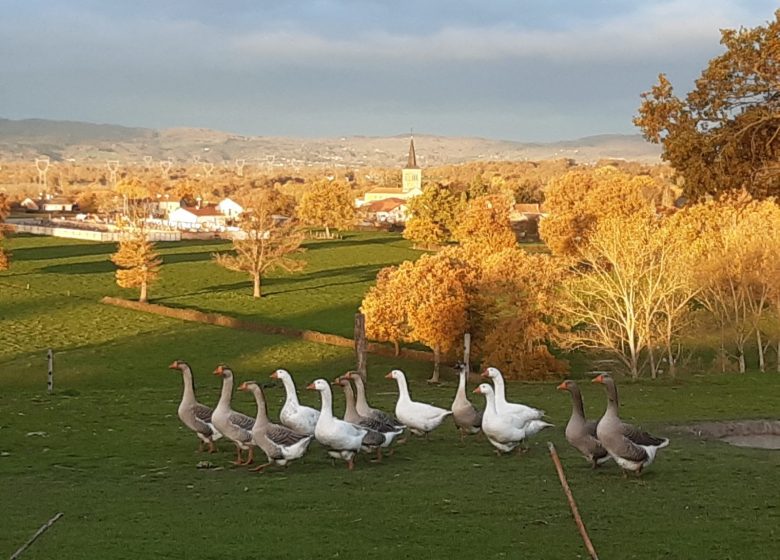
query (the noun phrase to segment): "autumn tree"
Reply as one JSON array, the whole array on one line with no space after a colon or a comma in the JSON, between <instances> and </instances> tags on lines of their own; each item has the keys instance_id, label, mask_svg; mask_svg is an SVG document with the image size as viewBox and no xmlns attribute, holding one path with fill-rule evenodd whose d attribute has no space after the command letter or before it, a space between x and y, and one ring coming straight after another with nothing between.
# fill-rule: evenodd
<instances>
[{"instance_id":1,"label":"autumn tree","mask_svg":"<svg viewBox=\"0 0 780 560\"><path fill-rule=\"evenodd\" d=\"M4 193L0 193L0 271L9 269L10 263L10 253L2 247L2 242L4 238L4 222L10 211L7 197Z\"/></svg>"},{"instance_id":2,"label":"autumn tree","mask_svg":"<svg viewBox=\"0 0 780 560\"><path fill-rule=\"evenodd\" d=\"M498 195L489 195L479 197L469 201L461 219L454 232L454 238L462 244L475 244L489 251L498 251L516 246L516 238L510 224L509 217L511 202L506 196Z\"/></svg>"},{"instance_id":3,"label":"autumn tree","mask_svg":"<svg viewBox=\"0 0 780 560\"><path fill-rule=\"evenodd\" d=\"M366 329L366 336L374 340L390 342L394 345L396 357L400 352L400 343L410 339L410 329L407 319L407 312L406 297L409 292L408 271L413 265L412 261L407 261L399 267L387 267L380 270L377 276L376 284L369 289L364 298L361 305L361 312L365 315Z\"/></svg>"},{"instance_id":4,"label":"autumn tree","mask_svg":"<svg viewBox=\"0 0 780 560\"><path fill-rule=\"evenodd\" d=\"M305 266L305 262L290 256L303 251L300 246L303 240L303 236L294 220L279 216L279 199L268 190L256 192L251 198L242 200L244 211L240 216L237 223L239 230L233 237L233 253L222 253L213 255L217 264L230 270L248 273L253 280L253 298L261 298L261 280L266 273L277 268L289 272L299 271Z\"/></svg>"},{"instance_id":5,"label":"autumn tree","mask_svg":"<svg viewBox=\"0 0 780 560\"><path fill-rule=\"evenodd\" d=\"M663 156L685 179L685 192L695 198L744 188L755 197L780 196L780 92L780 9L774 19L762 27L721 30L721 43L727 51L710 61L695 84L695 88L682 99L676 96L667 77L661 73L658 83L645 94L634 123L641 128L646 138L663 146Z\"/></svg>"},{"instance_id":6,"label":"autumn tree","mask_svg":"<svg viewBox=\"0 0 780 560\"><path fill-rule=\"evenodd\" d=\"M482 364L495 365L509 378L541 379L552 373L565 371L567 365L549 352L549 346L558 333L558 326L555 321L558 297L557 291L564 274L563 262L559 259L547 254L529 254L517 246L493 252L472 252L470 256L464 256L478 269L478 274L472 307L471 322L475 348L480 352Z\"/></svg>"},{"instance_id":7,"label":"autumn tree","mask_svg":"<svg viewBox=\"0 0 780 560\"><path fill-rule=\"evenodd\" d=\"M149 240L142 219L132 222L125 222L120 230L122 236L118 245L118 251L110 257L112 261L119 268L115 273L116 281L119 286L125 288L140 288L139 302L147 302L148 286L156 280L159 274L162 260L155 251L155 244Z\"/></svg>"},{"instance_id":8,"label":"autumn tree","mask_svg":"<svg viewBox=\"0 0 780 560\"><path fill-rule=\"evenodd\" d=\"M680 332L679 322L696 291L680 269L691 265L683 258L688 247L681 239L664 230L666 226L648 211L631 216L612 215L603 219L591 234L588 243L580 248L575 258L577 265L571 268L571 275L563 285L560 308L570 327L560 338L565 347L597 350L610 353L622 362L632 377L637 379L646 363L653 377L657 376L659 362L656 350L660 346L668 356Z\"/></svg>"},{"instance_id":9,"label":"autumn tree","mask_svg":"<svg viewBox=\"0 0 780 560\"><path fill-rule=\"evenodd\" d=\"M326 237L331 238L330 228L346 229L354 225L356 214L354 203L354 196L348 184L337 180L332 181L322 180L313 184L303 196L297 209L299 219L306 225L324 228Z\"/></svg>"},{"instance_id":10,"label":"autumn tree","mask_svg":"<svg viewBox=\"0 0 780 560\"><path fill-rule=\"evenodd\" d=\"M648 176L633 176L611 167L605 167L594 169L576 169L551 182L546 191L545 209L546 215L540 222L540 235L554 255L574 256L580 248L587 245L589 237L596 228L601 220L608 216L630 216L638 212L647 211L658 187L656 181Z\"/></svg>"},{"instance_id":11,"label":"autumn tree","mask_svg":"<svg viewBox=\"0 0 780 560\"><path fill-rule=\"evenodd\" d=\"M407 220L403 235L417 246L426 249L436 249L451 239L463 206L463 200L448 189L440 185L430 183L423 188L423 192L419 195L410 199L407 204L409 217Z\"/></svg>"}]
</instances>

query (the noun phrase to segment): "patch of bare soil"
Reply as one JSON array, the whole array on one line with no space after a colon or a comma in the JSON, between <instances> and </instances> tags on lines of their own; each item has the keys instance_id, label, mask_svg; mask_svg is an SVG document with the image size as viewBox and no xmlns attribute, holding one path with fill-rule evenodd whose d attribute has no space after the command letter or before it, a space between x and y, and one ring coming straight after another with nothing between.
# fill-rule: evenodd
<instances>
[{"instance_id":1,"label":"patch of bare soil","mask_svg":"<svg viewBox=\"0 0 780 560\"><path fill-rule=\"evenodd\" d=\"M690 432L704 439L724 441L735 446L768 449L780 449L780 421L770 420L748 420L744 421L705 422L683 427L684 431Z\"/></svg>"}]
</instances>

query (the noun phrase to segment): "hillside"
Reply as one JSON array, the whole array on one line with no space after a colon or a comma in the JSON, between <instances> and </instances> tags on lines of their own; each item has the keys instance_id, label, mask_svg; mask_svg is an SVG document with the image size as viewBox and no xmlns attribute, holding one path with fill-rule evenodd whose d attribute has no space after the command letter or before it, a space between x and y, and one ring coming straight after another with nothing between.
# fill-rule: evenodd
<instances>
[{"instance_id":1,"label":"hillside","mask_svg":"<svg viewBox=\"0 0 780 560\"><path fill-rule=\"evenodd\" d=\"M0 160L17 160L48 156L55 161L102 162L107 159L116 159L124 163L141 162L146 155L156 159L172 158L180 162L199 160L217 163L241 158L253 163L299 166L399 166L405 162L409 136L375 137L305 138L245 136L207 129L177 128L159 130L104 124L36 119L18 120L0 119ZM646 142L638 135L602 135L550 143L530 143L469 137L448 137L418 134L415 139L420 166L429 166L481 160L537 160L567 157L583 163L605 158L618 158L651 163L659 160L660 148Z\"/></svg>"}]
</instances>

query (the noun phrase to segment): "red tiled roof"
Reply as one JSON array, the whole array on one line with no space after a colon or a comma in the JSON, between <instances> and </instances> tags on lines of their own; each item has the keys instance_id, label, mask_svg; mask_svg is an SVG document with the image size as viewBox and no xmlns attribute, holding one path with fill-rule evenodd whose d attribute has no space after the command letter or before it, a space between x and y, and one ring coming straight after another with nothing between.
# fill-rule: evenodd
<instances>
[{"instance_id":1,"label":"red tiled roof","mask_svg":"<svg viewBox=\"0 0 780 560\"><path fill-rule=\"evenodd\" d=\"M223 214L214 206L209 205L204 207L199 208L193 207L183 207L181 208L191 213L196 216L202 217L211 216L220 216Z\"/></svg>"},{"instance_id":2,"label":"red tiled roof","mask_svg":"<svg viewBox=\"0 0 780 560\"><path fill-rule=\"evenodd\" d=\"M402 199L398 198L388 198L386 199L379 200L369 203L366 207L368 212L388 212L393 210L406 203L406 201Z\"/></svg>"}]
</instances>

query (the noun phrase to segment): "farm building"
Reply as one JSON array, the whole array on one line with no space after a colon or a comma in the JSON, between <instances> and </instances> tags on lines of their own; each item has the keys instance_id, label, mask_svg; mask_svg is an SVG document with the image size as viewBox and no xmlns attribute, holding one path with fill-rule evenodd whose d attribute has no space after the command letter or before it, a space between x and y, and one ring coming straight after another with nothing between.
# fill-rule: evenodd
<instances>
[{"instance_id":1,"label":"farm building","mask_svg":"<svg viewBox=\"0 0 780 560\"><path fill-rule=\"evenodd\" d=\"M215 230L224 228L226 224L226 217L214 206L209 205L201 208L191 207L181 207L170 212L168 219L169 225L178 229Z\"/></svg>"}]
</instances>

